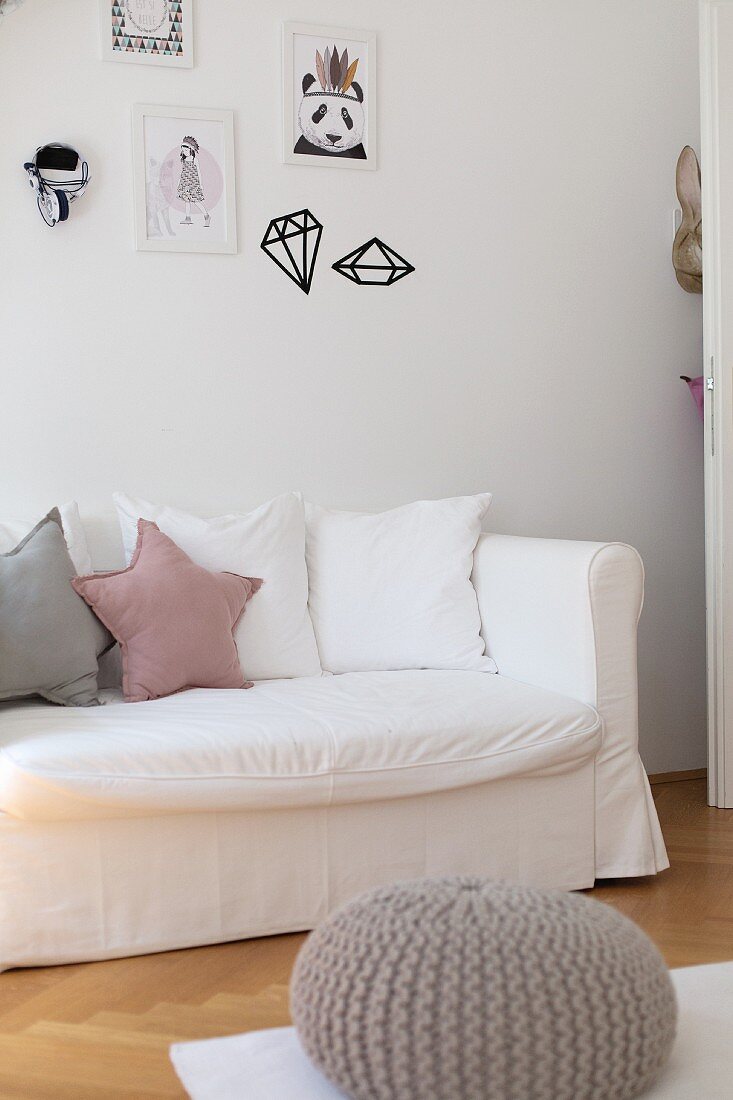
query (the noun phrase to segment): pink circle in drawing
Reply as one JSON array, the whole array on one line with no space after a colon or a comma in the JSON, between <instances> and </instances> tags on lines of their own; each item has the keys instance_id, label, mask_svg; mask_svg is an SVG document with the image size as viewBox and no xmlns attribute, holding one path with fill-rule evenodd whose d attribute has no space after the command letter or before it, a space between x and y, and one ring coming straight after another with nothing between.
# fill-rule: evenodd
<instances>
[{"instance_id":1,"label":"pink circle in drawing","mask_svg":"<svg viewBox=\"0 0 733 1100\"><path fill-rule=\"evenodd\" d=\"M213 210L221 200L224 189L224 177L217 161L203 146L195 159L204 196L204 204L209 211ZM166 156L161 167L160 185L168 204L176 210L183 211L185 207L178 195L178 187L181 175L180 145L170 151Z\"/></svg>"}]
</instances>

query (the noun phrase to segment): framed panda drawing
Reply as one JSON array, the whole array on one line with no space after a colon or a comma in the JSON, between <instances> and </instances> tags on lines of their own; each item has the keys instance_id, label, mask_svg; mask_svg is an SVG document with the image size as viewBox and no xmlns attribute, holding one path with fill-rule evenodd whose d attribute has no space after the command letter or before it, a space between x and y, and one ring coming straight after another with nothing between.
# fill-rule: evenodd
<instances>
[{"instance_id":1,"label":"framed panda drawing","mask_svg":"<svg viewBox=\"0 0 733 1100\"><path fill-rule=\"evenodd\" d=\"M373 32L287 22L283 27L283 158L286 163L368 170L376 170L376 36Z\"/></svg>"}]
</instances>

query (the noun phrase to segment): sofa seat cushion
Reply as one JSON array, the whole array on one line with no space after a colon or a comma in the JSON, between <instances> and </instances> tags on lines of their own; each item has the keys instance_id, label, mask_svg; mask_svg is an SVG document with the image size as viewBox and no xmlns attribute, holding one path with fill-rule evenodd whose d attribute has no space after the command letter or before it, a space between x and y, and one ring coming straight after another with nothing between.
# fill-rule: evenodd
<instances>
[{"instance_id":1,"label":"sofa seat cushion","mask_svg":"<svg viewBox=\"0 0 733 1100\"><path fill-rule=\"evenodd\" d=\"M573 770L594 755L600 743L601 723L594 709L576 700L499 676L476 672L424 671L362 673L262 682L250 691L195 689L162 699L124 705L116 696L109 705L91 710L71 710L21 701L0 706L0 810L27 820L54 820L326 805L418 795L518 775Z\"/></svg>"}]
</instances>

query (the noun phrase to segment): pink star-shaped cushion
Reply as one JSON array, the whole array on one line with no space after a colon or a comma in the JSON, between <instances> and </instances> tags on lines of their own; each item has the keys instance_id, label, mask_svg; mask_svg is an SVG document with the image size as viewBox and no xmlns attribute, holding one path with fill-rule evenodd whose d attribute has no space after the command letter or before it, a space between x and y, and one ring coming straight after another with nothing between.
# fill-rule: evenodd
<instances>
[{"instance_id":1,"label":"pink star-shaped cushion","mask_svg":"<svg viewBox=\"0 0 733 1100\"><path fill-rule=\"evenodd\" d=\"M135 552L127 569L75 578L70 582L122 646L123 691L126 701L134 702L157 698L193 687L240 688L250 686L242 672L232 632L249 599L259 590L262 580L225 573L214 573L197 565L153 523L140 518Z\"/></svg>"}]
</instances>

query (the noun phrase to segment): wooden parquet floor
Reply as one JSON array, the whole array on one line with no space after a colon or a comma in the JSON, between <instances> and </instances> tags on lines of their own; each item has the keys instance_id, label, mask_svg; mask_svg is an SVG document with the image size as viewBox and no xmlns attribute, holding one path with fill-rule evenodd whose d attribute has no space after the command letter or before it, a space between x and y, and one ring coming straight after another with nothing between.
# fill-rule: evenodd
<instances>
[{"instance_id":1,"label":"wooden parquet floor","mask_svg":"<svg viewBox=\"0 0 733 1100\"><path fill-rule=\"evenodd\" d=\"M108 962L13 972L0 975L0 1100L140 1100L184 1096L168 1060L168 1046L174 1041L223 1035L288 1023L287 988L291 967L304 936L289 935ZM654 789L673 868L654 879L603 883L589 893L620 909L649 932L672 967L733 959L733 811L709 809L705 804L704 780L661 784Z\"/></svg>"}]
</instances>

